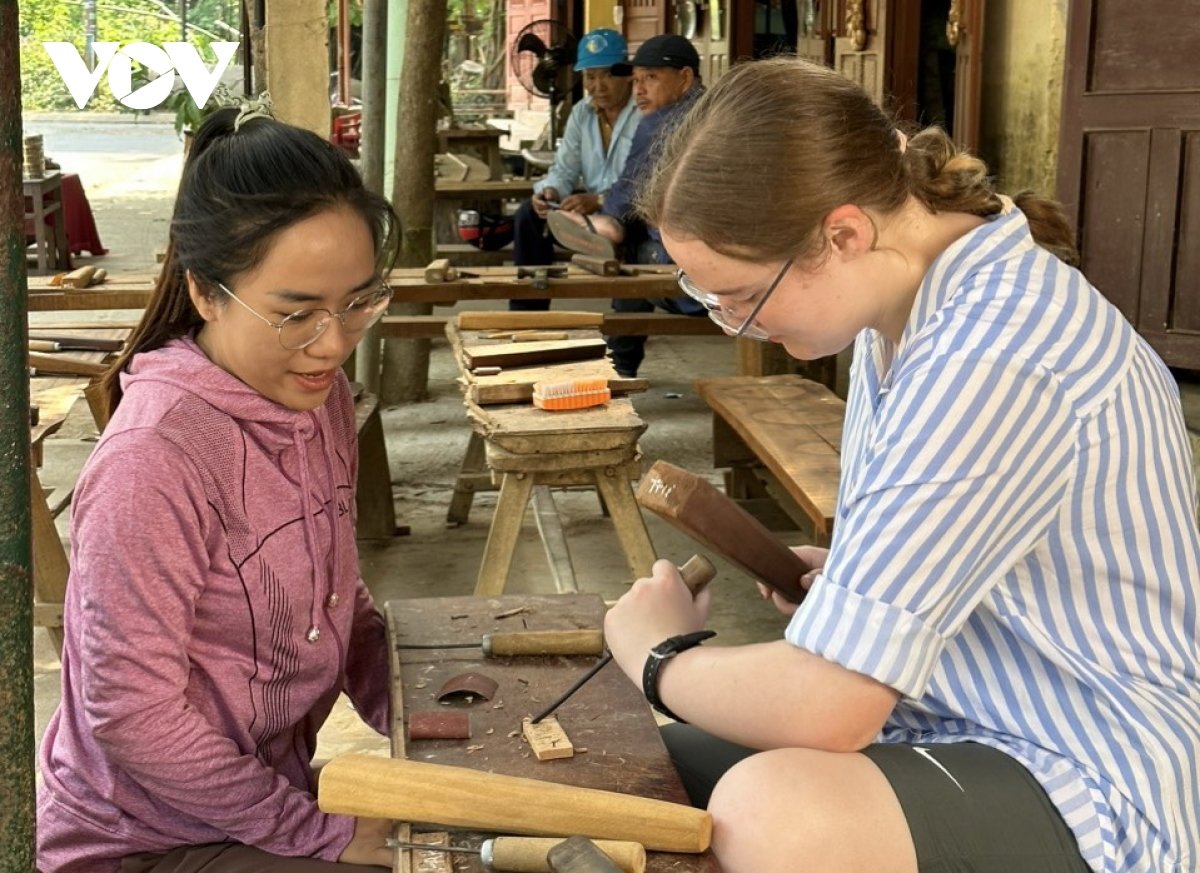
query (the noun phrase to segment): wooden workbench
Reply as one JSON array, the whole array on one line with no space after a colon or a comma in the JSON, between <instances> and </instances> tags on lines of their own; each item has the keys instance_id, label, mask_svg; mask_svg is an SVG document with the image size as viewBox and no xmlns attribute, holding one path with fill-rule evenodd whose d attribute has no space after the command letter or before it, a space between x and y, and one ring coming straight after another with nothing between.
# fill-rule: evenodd
<instances>
[{"instance_id":1,"label":"wooden workbench","mask_svg":"<svg viewBox=\"0 0 1200 873\"><path fill-rule=\"evenodd\" d=\"M549 297L563 299L633 298L677 296L679 292L673 267L647 266L636 276L600 277L574 266L569 267L567 277L550 279L547 290L533 289L530 279L517 279L515 266L473 268L469 272L474 275L447 282L429 283L425 281L423 269L395 269L389 275L389 281L396 293L396 302L452 305L461 300L497 300ZM101 286L79 290L53 288L46 277L30 277L29 311L124 309L139 309L147 306L154 284L154 276L148 272L109 276Z\"/></svg>"},{"instance_id":2,"label":"wooden workbench","mask_svg":"<svg viewBox=\"0 0 1200 873\"><path fill-rule=\"evenodd\" d=\"M496 631L570 629L602 626L605 605L597 595L578 595L425 598L387 601L385 608L393 668L393 747L411 759L687 803L686 796L660 738L655 719L640 692L614 664L603 669L556 712L576 750L575 758L537 761L520 735L521 718L534 715L595 663L595 657L533 657L484 659L476 649L404 649L397 645L475 642L484 634ZM416 711L463 709L470 714L472 737L468 740L408 740L406 733L408 717ZM500 683L492 700L440 704L436 696L447 678L471 671L482 673ZM716 873L718 867L711 855L649 853L648 873ZM454 871L482 872L477 858L455 855ZM477 844L483 834L454 835L455 844Z\"/></svg>"},{"instance_id":3,"label":"wooden workbench","mask_svg":"<svg viewBox=\"0 0 1200 873\"><path fill-rule=\"evenodd\" d=\"M459 369L467 414L474 431L448 513L449 524L466 522L474 492L486 468L501 487L476 585L476 595L498 595L504 590L528 502L534 498L538 525L559 591L575 590L574 576L562 529L549 490L550 486L595 486L610 515L633 579L648 574L656 555L630 484L640 476L638 439L646 427L627 397L615 397L604 406L565 412L547 412L527 402L482 406L472 399L477 378L467 362L463 349L495 346L522 347L505 339L487 339L493 330L460 330L453 321L445 329ZM536 368L548 380L617 377L607 357ZM601 339L595 329L565 331L569 339ZM506 377L523 368L505 368Z\"/></svg>"}]
</instances>

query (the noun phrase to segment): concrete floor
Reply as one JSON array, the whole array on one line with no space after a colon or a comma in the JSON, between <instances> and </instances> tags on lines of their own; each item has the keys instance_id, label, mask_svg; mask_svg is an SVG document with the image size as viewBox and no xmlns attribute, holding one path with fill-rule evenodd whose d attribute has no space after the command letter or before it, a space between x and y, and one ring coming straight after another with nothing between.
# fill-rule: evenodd
<instances>
[{"instance_id":1,"label":"concrete floor","mask_svg":"<svg viewBox=\"0 0 1200 873\"><path fill-rule=\"evenodd\" d=\"M495 493L478 494L469 525L448 530L443 521L469 432L446 344L435 341L431 364L429 402L384 410L383 415L398 522L411 526L410 536L360 544L361 571L378 602L394 598L468 594L473 588L495 502ZM101 120L79 132L80 120L69 116L26 119L26 132L45 132L48 153L60 158L66 170L80 172L92 202L101 236L112 253L100 259L82 258L79 263L98 263L116 272L153 269L153 251L163 247L180 163L170 127L160 121ZM655 338L642 373L652 381L650 392L634 397L635 406L649 426L641 442L644 467L661 458L721 482L719 473L712 468L710 415L691 387L695 377L731 374L734 370L733 342L718 338ZM630 580L616 538L592 491L555 492L581 589L616 599ZM717 561L720 574L714 588L713 626L722 633L717 642L728 644L777 638L785 622L739 572ZM68 489L95 439L85 404L80 403L60 435L47 441L44 483ZM352 750L387 753L385 741L364 727L346 703L337 707L321 736L321 758ZM532 517L527 515L508 590L549 592L554 588ZM59 696L59 664L45 631L35 631L36 721L39 738ZM697 550L693 543L652 516L646 520L659 555L681 562ZM1194 454L1200 447L1200 380L1181 374L1186 417L1193 432ZM67 535L67 513L59 517L60 533ZM782 537L795 545L803 541L799 533ZM46 316L33 314L30 322L44 321ZM590 308L606 308L601 300Z\"/></svg>"}]
</instances>

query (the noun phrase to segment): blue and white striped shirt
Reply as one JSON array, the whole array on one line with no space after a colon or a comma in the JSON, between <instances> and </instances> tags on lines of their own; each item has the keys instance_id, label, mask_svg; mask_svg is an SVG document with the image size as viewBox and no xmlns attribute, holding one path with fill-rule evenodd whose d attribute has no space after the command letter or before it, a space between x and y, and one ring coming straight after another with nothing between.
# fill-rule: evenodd
<instances>
[{"instance_id":1,"label":"blue and white striped shirt","mask_svg":"<svg viewBox=\"0 0 1200 873\"><path fill-rule=\"evenodd\" d=\"M1012 208L957 241L937 259L923 281L899 346L869 329L858 336L845 423L838 513L827 565L786 631L789 642L891 686L903 695L879 740L899 743L974 741L997 747L1022 762L1041 783L1074 833L1090 867L1106 873L1158 873L1200 870L1200 550L1191 451L1174 381L1162 361L1082 275L1036 245L1021 211Z\"/></svg>"}]
</instances>

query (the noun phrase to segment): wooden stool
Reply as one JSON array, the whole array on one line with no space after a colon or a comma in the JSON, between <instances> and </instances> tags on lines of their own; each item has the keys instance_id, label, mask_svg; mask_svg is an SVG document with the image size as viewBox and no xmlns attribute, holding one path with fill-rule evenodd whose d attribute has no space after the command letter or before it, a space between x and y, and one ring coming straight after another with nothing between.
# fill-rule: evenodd
<instances>
[{"instance_id":1,"label":"wooden stool","mask_svg":"<svg viewBox=\"0 0 1200 873\"><path fill-rule=\"evenodd\" d=\"M493 596L502 593L506 584L523 521L526 505L534 498L536 520L559 592L577 591L565 537L549 491L550 487L590 486L595 488L612 520L632 578L647 575L656 557L648 532L634 496L631 482L641 477L637 446L634 442L608 450L538 454L519 454L508 451L492 442L486 442L486 462L500 490L475 590L476 596Z\"/></svg>"},{"instance_id":2,"label":"wooden stool","mask_svg":"<svg viewBox=\"0 0 1200 873\"><path fill-rule=\"evenodd\" d=\"M26 204L24 216L26 222L32 222L37 262L35 272L45 274L71 269L71 263L66 232L66 215L62 195L61 174L57 171L51 171L42 178L23 178L23 188ZM52 223L48 223L47 218L52 218Z\"/></svg>"}]
</instances>

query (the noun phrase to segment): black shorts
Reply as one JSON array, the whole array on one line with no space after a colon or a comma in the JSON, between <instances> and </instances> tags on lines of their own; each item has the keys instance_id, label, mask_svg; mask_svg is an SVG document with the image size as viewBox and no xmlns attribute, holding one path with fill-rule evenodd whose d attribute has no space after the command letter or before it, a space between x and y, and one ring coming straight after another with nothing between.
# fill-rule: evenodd
<instances>
[{"instance_id":1,"label":"black shorts","mask_svg":"<svg viewBox=\"0 0 1200 873\"><path fill-rule=\"evenodd\" d=\"M1082 860L1075 837L1041 786L1021 763L999 750L973 742L924 745L874 744L862 752L881 770L897 796L912 835L920 873L1090 873L1091 868ZM714 785L727 770L754 751L723 741L688 725L674 724L663 727L663 738L694 805L706 807Z\"/></svg>"}]
</instances>

